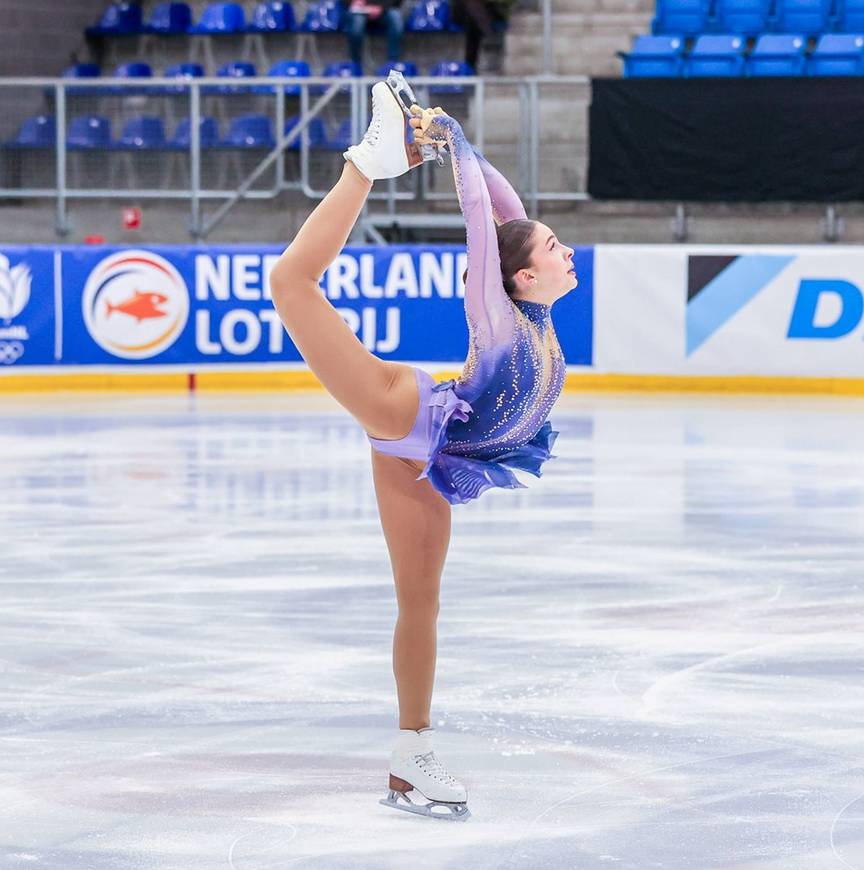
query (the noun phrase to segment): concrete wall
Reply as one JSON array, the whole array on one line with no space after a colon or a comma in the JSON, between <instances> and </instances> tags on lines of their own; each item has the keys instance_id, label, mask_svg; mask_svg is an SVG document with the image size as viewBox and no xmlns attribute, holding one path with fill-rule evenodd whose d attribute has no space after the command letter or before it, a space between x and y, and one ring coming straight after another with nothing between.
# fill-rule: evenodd
<instances>
[{"instance_id":1,"label":"concrete wall","mask_svg":"<svg viewBox=\"0 0 864 870\"><path fill-rule=\"evenodd\" d=\"M4 47L0 55L0 77L57 76L72 63L90 60L83 30L98 20L107 4L105 0L1 0L0 5L0 31ZM41 90L2 87L0 91L0 140L5 140L14 135L22 119L46 108Z\"/></svg>"}]
</instances>

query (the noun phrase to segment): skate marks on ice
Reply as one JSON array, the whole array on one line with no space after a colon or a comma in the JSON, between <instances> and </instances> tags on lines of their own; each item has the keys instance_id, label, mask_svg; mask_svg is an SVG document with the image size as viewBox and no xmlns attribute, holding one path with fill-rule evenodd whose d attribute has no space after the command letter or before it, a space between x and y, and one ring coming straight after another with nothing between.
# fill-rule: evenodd
<instances>
[{"instance_id":1,"label":"skate marks on ice","mask_svg":"<svg viewBox=\"0 0 864 870\"><path fill-rule=\"evenodd\" d=\"M230 870L261 870L273 865L274 857L278 866L284 866L286 862L280 853L297 837L297 828L284 822L279 825L258 826L254 829L237 837L231 844L228 850L227 860Z\"/></svg>"},{"instance_id":2,"label":"skate marks on ice","mask_svg":"<svg viewBox=\"0 0 864 870\"><path fill-rule=\"evenodd\" d=\"M155 397L9 401L0 428L3 552L0 562L0 734L4 739L0 863L67 870L222 867L234 870L305 867L329 870L593 868L688 870L864 870L861 652L864 462L856 436L864 417L851 403L644 397L579 397L556 408L557 460L525 490L489 494L454 514L454 535L443 585L435 705L442 758L468 785L471 820L449 826L382 807L395 711L390 656L395 605L363 434L339 409L295 405L294 396L167 399Z\"/></svg>"}]
</instances>

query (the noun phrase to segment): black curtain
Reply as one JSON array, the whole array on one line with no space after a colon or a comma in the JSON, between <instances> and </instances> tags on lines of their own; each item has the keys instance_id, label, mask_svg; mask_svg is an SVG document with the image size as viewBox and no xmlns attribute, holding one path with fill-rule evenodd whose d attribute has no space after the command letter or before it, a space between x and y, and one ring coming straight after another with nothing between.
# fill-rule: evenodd
<instances>
[{"instance_id":1,"label":"black curtain","mask_svg":"<svg viewBox=\"0 0 864 870\"><path fill-rule=\"evenodd\" d=\"M590 128L588 191L596 199L727 201L839 201L864 200L864 77L693 79L594 79L589 117Z\"/></svg>"}]
</instances>

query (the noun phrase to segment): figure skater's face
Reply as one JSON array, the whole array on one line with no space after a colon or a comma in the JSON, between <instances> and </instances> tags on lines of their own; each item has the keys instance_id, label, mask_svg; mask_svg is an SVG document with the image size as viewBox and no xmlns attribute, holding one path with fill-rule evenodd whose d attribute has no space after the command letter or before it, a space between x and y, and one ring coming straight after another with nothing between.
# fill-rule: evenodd
<instances>
[{"instance_id":1,"label":"figure skater's face","mask_svg":"<svg viewBox=\"0 0 864 870\"><path fill-rule=\"evenodd\" d=\"M518 298L550 305L576 287L578 282L572 261L574 250L560 242L554 232L542 222L536 222L532 238L533 244L530 259L530 265L518 271L515 277Z\"/></svg>"}]
</instances>

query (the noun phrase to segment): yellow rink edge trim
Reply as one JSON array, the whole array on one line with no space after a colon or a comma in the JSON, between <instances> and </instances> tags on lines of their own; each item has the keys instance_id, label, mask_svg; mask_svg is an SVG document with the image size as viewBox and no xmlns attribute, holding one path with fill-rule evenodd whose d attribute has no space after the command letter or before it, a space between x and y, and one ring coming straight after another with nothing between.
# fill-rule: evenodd
<instances>
[{"instance_id":1,"label":"yellow rink edge trim","mask_svg":"<svg viewBox=\"0 0 864 870\"><path fill-rule=\"evenodd\" d=\"M179 393L191 391L286 391L323 390L317 378L308 370L284 371L217 371L146 373L103 373L7 374L0 376L0 393L80 391L141 391ZM778 393L833 394L864 396L864 378L847 378L760 376L740 376L609 374L575 372L566 374L564 392L613 392ZM442 380L460 377L461 370L442 370L435 371L435 379Z\"/></svg>"},{"instance_id":2,"label":"yellow rink edge trim","mask_svg":"<svg viewBox=\"0 0 864 870\"><path fill-rule=\"evenodd\" d=\"M665 375L572 373L566 376L564 388L565 392L620 391L721 393L838 394L864 396L864 378L798 377L789 376Z\"/></svg>"},{"instance_id":3,"label":"yellow rink edge trim","mask_svg":"<svg viewBox=\"0 0 864 870\"><path fill-rule=\"evenodd\" d=\"M5 375L0 378L0 393L52 392L71 391L118 391L186 392L189 388L189 374L184 372L127 374L127 373L76 373L61 374L23 374Z\"/></svg>"}]
</instances>

